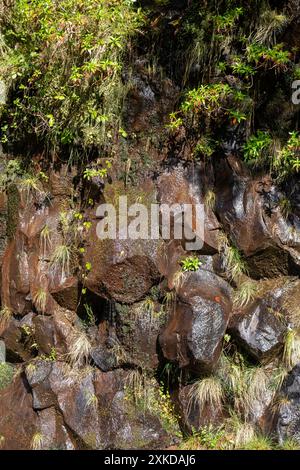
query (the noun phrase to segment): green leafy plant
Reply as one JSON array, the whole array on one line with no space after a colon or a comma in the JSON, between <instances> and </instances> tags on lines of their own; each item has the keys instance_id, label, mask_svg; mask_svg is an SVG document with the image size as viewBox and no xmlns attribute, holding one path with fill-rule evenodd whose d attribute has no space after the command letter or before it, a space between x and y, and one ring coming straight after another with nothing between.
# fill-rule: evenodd
<instances>
[{"instance_id":1,"label":"green leafy plant","mask_svg":"<svg viewBox=\"0 0 300 470\"><path fill-rule=\"evenodd\" d=\"M182 116L181 118L178 114L178 112L171 112L169 116L170 122L165 126L172 131L174 131L178 129L183 123Z\"/></svg>"},{"instance_id":2,"label":"green leafy plant","mask_svg":"<svg viewBox=\"0 0 300 470\"><path fill-rule=\"evenodd\" d=\"M193 430L191 435L181 443L180 448L182 450L192 450L205 449L207 450L222 449L222 445L225 437L225 432L223 426L215 427L211 425L201 427L200 431Z\"/></svg>"},{"instance_id":3,"label":"green leafy plant","mask_svg":"<svg viewBox=\"0 0 300 470\"><path fill-rule=\"evenodd\" d=\"M264 163L265 159L268 155L269 150L272 142L272 138L268 132L261 131L259 130L254 136L253 134L243 146L244 155L244 159L248 164L255 165Z\"/></svg>"},{"instance_id":4,"label":"green leafy plant","mask_svg":"<svg viewBox=\"0 0 300 470\"><path fill-rule=\"evenodd\" d=\"M195 157L204 156L205 158L209 158L213 155L216 146L214 141L210 138L207 136L202 136L198 141L193 152L193 156Z\"/></svg>"},{"instance_id":5,"label":"green leafy plant","mask_svg":"<svg viewBox=\"0 0 300 470\"><path fill-rule=\"evenodd\" d=\"M278 175L280 179L284 179L290 175L296 173L300 170L300 136L298 131L292 131L288 140L285 146L281 149L273 160L273 166Z\"/></svg>"},{"instance_id":6,"label":"green leafy plant","mask_svg":"<svg viewBox=\"0 0 300 470\"><path fill-rule=\"evenodd\" d=\"M218 111L222 107L222 103L227 99L232 92L231 88L228 84L218 83L217 84L201 85L199 88L191 90L187 93L184 101L181 106L182 113L187 113L191 111L195 112L204 111L208 115Z\"/></svg>"},{"instance_id":7,"label":"green leafy plant","mask_svg":"<svg viewBox=\"0 0 300 470\"><path fill-rule=\"evenodd\" d=\"M201 265L202 264L198 257L192 256L191 256L181 260L182 271L183 270L184 272L191 271L197 271Z\"/></svg>"},{"instance_id":8,"label":"green leafy plant","mask_svg":"<svg viewBox=\"0 0 300 470\"><path fill-rule=\"evenodd\" d=\"M257 43L252 43L247 47L247 51L248 59L250 62L254 61L257 67L259 65L268 68L272 68L277 69L286 70L288 65L290 61L290 52L283 49L283 44L276 44L273 48L267 47Z\"/></svg>"},{"instance_id":9,"label":"green leafy plant","mask_svg":"<svg viewBox=\"0 0 300 470\"><path fill-rule=\"evenodd\" d=\"M235 57L231 65L232 70L234 74L237 74L246 78L248 78L252 76L256 73L254 68L249 64L245 63L240 57Z\"/></svg>"}]
</instances>

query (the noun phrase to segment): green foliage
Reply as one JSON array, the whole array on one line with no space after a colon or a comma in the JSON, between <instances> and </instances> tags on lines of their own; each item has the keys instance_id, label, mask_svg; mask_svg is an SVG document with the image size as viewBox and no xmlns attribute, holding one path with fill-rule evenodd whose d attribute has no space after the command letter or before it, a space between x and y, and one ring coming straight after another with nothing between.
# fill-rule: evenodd
<instances>
[{"instance_id":1,"label":"green foliage","mask_svg":"<svg viewBox=\"0 0 300 470\"><path fill-rule=\"evenodd\" d=\"M174 131L178 129L183 123L182 117L178 116L178 112L172 112L174 113L170 113L169 118L170 120L166 127L172 131Z\"/></svg>"},{"instance_id":2,"label":"green foliage","mask_svg":"<svg viewBox=\"0 0 300 470\"><path fill-rule=\"evenodd\" d=\"M256 73L255 69L249 64L245 63L246 62L241 59L243 58L236 56L238 57L234 57L231 67L234 74L236 74L246 78L247 79L252 76Z\"/></svg>"},{"instance_id":3,"label":"green foliage","mask_svg":"<svg viewBox=\"0 0 300 470\"><path fill-rule=\"evenodd\" d=\"M198 141L195 147L193 154L193 156L197 158L197 157L202 156L206 158L210 158L213 154L215 150L215 143L212 139L207 136L202 136Z\"/></svg>"},{"instance_id":4,"label":"green foliage","mask_svg":"<svg viewBox=\"0 0 300 470\"><path fill-rule=\"evenodd\" d=\"M195 257L191 256L182 260L181 263L182 269L184 272L189 271L197 271L202 263L201 262L198 257Z\"/></svg>"},{"instance_id":5,"label":"green foliage","mask_svg":"<svg viewBox=\"0 0 300 470\"><path fill-rule=\"evenodd\" d=\"M257 65L259 64L262 66L269 68L281 69L285 70L290 61L290 52L286 50L283 50L283 44L277 44L272 48L266 47L260 44L256 43L251 43L247 48L247 56L249 61L253 62Z\"/></svg>"},{"instance_id":6,"label":"green foliage","mask_svg":"<svg viewBox=\"0 0 300 470\"><path fill-rule=\"evenodd\" d=\"M5 388L6 387L12 382L14 374L14 368L10 365L7 363L0 363L0 390Z\"/></svg>"},{"instance_id":7,"label":"green foliage","mask_svg":"<svg viewBox=\"0 0 300 470\"><path fill-rule=\"evenodd\" d=\"M212 16L212 18L218 32L224 32L224 30L230 29L234 27L238 18L242 15L244 11L242 7L236 7L236 8L228 10L222 15L216 15Z\"/></svg>"},{"instance_id":8,"label":"green foliage","mask_svg":"<svg viewBox=\"0 0 300 470\"><path fill-rule=\"evenodd\" d=\"M185 99L181 106L181 109L183 113L204 111L208 115L215 113L219 110L226 99L233 92L231 88L228 84L218 83L216 84L200 85L199 88L190 90L186 95Z\"/></svg>"},{"instance_id":9,"label":"green foliage","mask_svg":"<svg viewBox=\"0 0 300 470\"><path fill-rule=\"evenodd\" d=\"M182 450L188 450L205 449L207 450L222 449L223 442L225 433L223 426L215 427L211 425L201 427L200 431L193 430L192 435L190 436L181 443L180 448Z\"/></svg>"},{"instance_id":10,"label":"green foliage","mask_svg":"<svg viewBox=\"0 0 300 470\"><path fill-rule=\"evenodd\" d=\"M0 74L7 83L11 83L16 91L15 96L4 108L2 131L2 141L21 141L31 136L47 144L48 150L58 150L67 145L89 149L93 146L103 145L104 139L110 140L118 123L122 102L126 89L120 80L124 56L130 39L136 32L144 19L140 9L135 9L133 0L62 0L58 2L45 0L15 0L11 8L5 10L0 19L0 25L6 45L5 51L0 58Z\"/></svg>"},{"instance_id":11,"label":"green foliage","mask_svg":"<svg viewBox=\"0 0 300 470\"><path fill-rule=\"evenodd\" d=\"M253 134L243 146L244 155L244 159L248 164L255 165L263 163L265 159L268 154L272 140L271 135L267 132L259 130L254 136Z\"/></svg>"},{"instance_id":12,"label":"green foliage","mask_svg":"<svg viewBox=\"0 0 300 470\"><path fill-rule=\"evenodd\" d=\"M285 145L273 159L273 167L280 180L287 177L292 174L298 173L300 169L300 137L299 132L293 131L289 133L290 137Z\"/></svg>"},{"instance_id":13,"label":"green foliage","mask_svg":"<svg viewBox=\"0 0 300 470\"><path fill-rule=\"evenodd\" d=\"M259 130L256 134L252 135L244 145L243 150L244 160L250 165L269 168L279 180L283 180L290 176L299 172L300 168L300 136L298 131L293 131L289 133L289 137L286 143L283 147L278 149L273 145L273 141L269 133L269 132Z\"/></svg>"}]
</instances>

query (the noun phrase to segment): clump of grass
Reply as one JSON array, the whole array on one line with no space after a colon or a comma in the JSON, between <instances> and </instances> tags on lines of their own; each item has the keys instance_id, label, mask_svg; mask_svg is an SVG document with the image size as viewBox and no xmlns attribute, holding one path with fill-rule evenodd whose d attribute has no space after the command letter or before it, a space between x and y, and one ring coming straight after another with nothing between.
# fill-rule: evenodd
<instances>
[{"instance_id":1,"label":"clump of grass","mask_svg":"<svg viewBox=\"0 0 300 470\"><path fill-rule=\"evenodd\" d=\"M41 450L43 447L44 439L44 435L40 432L36 432L33 436L31 442L31 449L34 450Z\"/></svg>"},{"instance_id":2,"label":"clump of grass","mask_svg":"<svg viewBox=\"0 0 300 470\"><path fill-rule=\"evenodd\" d=\"M10 321L13 314L12 309L7 306L4 305L1 309L0 312L0 330L4 330L8 325Z\"/></svg>"},{"instance_id":3,"label":"clump of grass","mask_svg":"<svg viewBox=\"0 0 300 470\"><path fill-rule=\"evenodd\" d=\"M256 43L270 46L276 44L276 37L285 27L289 21L288 17L282 14L278 14L275 10L268 9L260 15L260 19L259 24L253 37L253 42Z\"/></svg>"},{"instance_id":4,"label":"clump of grass","mask_svg":"<svg viewBox=\"0 0 300 470\"><path fill-rule=\"evenodd\" d=\"M95 410L97 410L98 406L98 397L93 393L89 391L86 391L85 396L86 394L86 407L91 408L92 408Z\"/></svg>"},{"instance_id":5,"label":"clump of grass","mask_svg":"<svg viewBox=\"0 0 300 470\"><path fill-rule=\"evenodd\" d=\"M241 276L247 272L247 269L246 264L242 257L242 256L237 248L233 246L230 246L226 249L225 254L225 261L227 273L229 277L233 280L237 280Z\"/></svg>"},{"instance_id":6,"label":"clump of grass","mask_svg":"<svg viewBox=\"0 0 300 470\"><path fill-rule=\"evenodd\" d=\"M227 432L231 434L234 448L241 448L247 445L247 443L254 439L255 435L255 428L253 424L248 422L244 420L235 412L231 411L230 414L230 418L227 419L226 426Z\"/></svg>"},{"instance_id":7,"label":"clump of grass","mask_svg":"<svg viewBox=\"0 0 300 470\"><path fill-rule=\"evenodd\" d=\"M193 406L198 405L200 414L201 414L203 410L206 405L210 407L215 410L222 410L223 404L225 398L221 380L216 376L210 376L202 379L194 383L191 387L189 391L188 414Z\"/></svg>"},{"instance_id":8,"label":"clump of grass","mask_svg":"<svg viewBox=\"0 0 300 470\"><path fill-rule=\"evenodd\" d=\"M31 191L33 191L40 193L41 191L40 184L39 180L37 176L29 175L25 175L24 177L20 179L20 185L22 189L24 189L27 193L28 196Z\"/></svg>"},{"instance_id":9,"label":"clump of grass","mask_svg":"<svg viewBox=\"0 0 300 470\"><path fill-rule=\"evenodd\" d=\"M229 239L225 233L221 232L218 237L218 243L219 251L223 253L224 262L227 276L233 281L238 282L242 275L247 273L248 269L246 263L243 258L241 254L237 248L229 243Z\"/></svg>"},{"instance_id":10,"label":"clump of grass","mask_svg":"<svg viewBox=\"0 0 300 470\"><path fill-rule=\"evenodd\" d=\"M281 450L289 450L291 451L296 450L300 450L300 443L294 439L292 438L290 438L285 440L284 439L283 443L278 446L278 449Z\"/></svg>"},{"instance_id":11,"label":"clump of grass","mask_svg":"<svg viewBox=\"0 0 300 470\"><path fill-rule=\"evenodd\" d=\"M154 313L155 306L154 301L150 298L152 297L146 297L146 298L143 303L143 306L146 312L152 317Z\"/></svg>"},{"instance_id":12,"label":"clump of grass","mask_svg":"<svg viewBox=\"0 0 300 470\"><path fill-rule=\"evenodd\" d=\"M63 244L62 245L58 245L55 249L53 254L51 258L50 265L55 268L60 268L62 273L62 277L64 277L69 274L70 270L70 267L72 251L70 246Z\"/></svg>"},{"instance_id":13,"label":"clump of grass","mask_svg":"<svg viewBox=\"0 0 300 470\"><path fill-rule=\"evenodd\" d=\"M247 391L245 395L244 412L245 416L250 416L255 410L255 406L257 402L262 402L267 395L269 388L269 379L262 367L251 367L246 370L246 381Z\"/></svg>"},{"instance_id":14,"label":"clump of grass","mask_svg":"<svg viewBox=\"0 0 300 470\"><path fill-rule=\"evenodd\" d=\"M250 280L246 280L241 283L238 287L239 288L235 291L234 298L234 306L240 308L244 307L250 303L255 297L258 292L258 290L257 286L255 282Z\"/></svg>"},{"instance_id":15,"label":"clump of grass","mask_svg":"<svg viewBox=\"0 0 300 470\"><path fill-rule=\"evenodd\" d=\"M47 249L51 247L51 231L48 225L46 224L43 228L40 234L40 242L43 254L43 256L45 256Z\"/></svg>"},{"instance_id":16,"label":"clump of grass","mask_svg":"<svg viewBox=\"0 0 300 470\"><path fill-rule=\"evenodd\" d=\"M10 365L6 363L0 363L0 390L6 388L12 381L14 377L14 368Z\"/></svg>"},{"instance_id":17,"label":"clump of grass","mask_svg":"<svg viewBox=\"0 0 300 470\"><path fill-rule=\"evenodd\" d=\"M170 312L172 308L175 304L176 296L174 291L168 291L170 292L166 292L165 297L164 295L163 303L165 306L167 312Z\"/></svg>"},{"instance_id":18,"label":"clump of grass","mask_svg":"<svg viewBox=\"0 0 300 470\"><path fill-rule=\"evenodd\" d=\"M285 366L289 369L293 368L300 360L300 337L298 331L295 329L288 329L285 336L283 355L283 362Z\"/></svg>"},{"instance_id":19,"label":"clump of grass","mask_svg":"<svg viewBox=\"0 0 300 470\"><path fill-rule=\"evenodd\" d=\"M212 190L208 190L205 195L204 199L204 203L208 209L212 210L215 208L216 200L216 193Z\"/></svg>"},{"instance_id":20,"label":"clump of grass","mask_svg":"<svg viewBox=\"0 0 300 470\"><path fill-rule=\"evenodd\" d=\"M240 447L240 449L245 450L272 450L273 446L271 439L268 437L260 434L256 434L253 438L245 442L245 444Z\"/></svg>"},{"instance_id":21,"label":"clump of grass","mask_svg":"<svg viewBox=\"0 0 300 470\"><path fill-rule=\"evenodd\" d=\"M283 198L279 200L279 207L284 218L287 219L292 212L293 210L292 202L286 197Z\"/></svg>"},{"instance_id":22,"label":"clump of grass","mask_svg":"<svg viewBox=\"0 0 300 470\"><path fill-rule=\"evenodd\" d=\"M44 314L45 312L47 301L47 291L42 288L39 288L33 297L33 301L38 311L39 311Z\"/></svg>"},{"instance_id":23,"label":"clump of grass","mask_svg":"<svg viewBox=\"0 0 300 470\"><path fill-rule=\"evenodd\" d=\"M68 355L71 364L73 368L78 368L88 363L89 358L91 350L91 344L88 337L84 331L77 331L73 333L72 343Z\"/></svg>"},{"instance_id":24,"label":"clump of grass","mask_svg":"<svg viewBox=\"0 0 300 470\"><path fill-rule=\"evenodd\" d=\"M179 270L174 274L173 281L173 282L175 290L176 291L181 288L183 284L185 279L185 275L186 273L181 270Z\"/></svg>"},{"instance_id":25,"label":"clump of grass","mask_svg":"<svg viewBox=\"0 0 300 470\"><path fill-rule=\"evenodd\" d=\"M133 399L135 404L137 404L141 399L143 396L143 401L147 402L147 398L145 401L145 398L147 394L147 387L144 385L146 384L145 377L138 369L134 369L129 372L126 378L125 383L125 391L129 391L130 394Z\"/></svg>"}]
</instances>

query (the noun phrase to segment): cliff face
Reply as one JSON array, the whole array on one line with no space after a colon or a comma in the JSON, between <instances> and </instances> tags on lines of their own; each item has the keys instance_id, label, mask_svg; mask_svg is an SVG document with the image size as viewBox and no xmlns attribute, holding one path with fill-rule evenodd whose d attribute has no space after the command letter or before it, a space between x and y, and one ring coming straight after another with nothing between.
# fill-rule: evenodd
<instances>
[{"instance_id":1,"label":"cliff face","mask_svg":"<svg viewBox=\"0 0 300 470\"><path fill-rule=\"evenodd\" d=\"M0 342L0 364L0 445L6 449L109 449L166 448L173 445L183 448L243 448L296 447L300 441L299 401L300 325L300 218L298 104L292 102L293 83L299 76L299 2L216 2L198 2L188 1L140 2L141 11L129 1L108 1L98 15L113 29L106 38L97 17L81 6L76 17L60 17L61 11L44 12L43 0L37 1L35 16L21 16L19 0L1 10L0 65L1 141L0 247L2 268L1 287ZM177 204L177 217L184 204L205 205L203 247L188 251L188 240L173 237L142 239L98 239L99 205L107 202L119 210L120 196L127 196L128 205ZM34 31L34 50L25 42ZM59 33L53 31L54 12Z\"/></svg>"}]
</instances>

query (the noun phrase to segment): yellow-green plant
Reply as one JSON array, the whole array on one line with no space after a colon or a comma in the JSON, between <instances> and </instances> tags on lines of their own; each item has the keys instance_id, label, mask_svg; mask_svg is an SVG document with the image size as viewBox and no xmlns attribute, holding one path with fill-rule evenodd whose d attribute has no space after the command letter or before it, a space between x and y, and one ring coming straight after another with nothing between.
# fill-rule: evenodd
<instances>
[{"instance_id":1,"label":"yellow-green plant","mask_svg":"<svg viewBox=\"0 0 300 470\"><path fill-rule=\"evenodd\" d=\"M289 329L286 331L283 353L283 362L285 366L289 369L293 368L300 360L300 339L299 332L295 329Z\"/></svg>"},{"instance_id":2,"label":"yellow-green plant","mask_svg":"<svg viewBox=\"0 0 300 470\"><path fill-rule=\"evenodd\" d=\"M75 330L73 334L71 339L71 343L68 355L69 360L71 364L74 368L78 368L88 363L89 358L91 350L91 344L89 339L87 335L84 331L79 330Z\"/></svg>"},{"instance_id":3,"label":"yellow-green plant","mask_svg":"<svg viewBox=\"0 0 300 470\"><path fill-rule=\"evenodd\" d=\"M215 376L211 376L199 380L192 385L189 391L188 413L191 410L192 406L198 406L201 414L203 410L206 405L210 406L214 410L221 410L223 406L225 397L222 383L219 377Z\"/></svg>"},{"instance_id":4,"label":"yellow-green plant","mask_svg":"<svg viewBox=\"0 0 300 470\"><path fill-rule=\"evenodd\" d=\"M246 306L247 305L253 300L254 300L258 292L258 290L257 286L255 282L251 280L246 280L242 282L241 282L234 294L234 305L241 308Z\"/></svg>"},{"instance_id":5,"label":"yellow-green plant","mask_svg":"<svg viewBox=\"0 0 300 470\"><path fill-rule=\"evenodd\" d=\"M1 309L0 312L0 329L4 329L9 323L13 314L12 309L4 305Z\"/></svg>"},{"instance_id":6,"label":"yellow-green plant","mask_svg":"<svg viewBox=\"0 0 300 470\"><path fill-rule=\"evenodd\" d=\"M33 436L31 442L31 449L34 450L42 450L45 438L45 437L41 432L37 431Z\"/></svg>"},{"instance_id":7,"label":"yellow-green plant","mask_svg":"<svg viewBox=\"0 0 300 470\"><path fill-rule=\"evenodd\" d=\"M110 140L114 131L119 125L121 110L128 86L123 84L121 77L124 56L129 47L131 37L137 32L144 19L141 9L137 8L133 0L63 0L59 1L37 0L16 0L0 12L0 28L6 47L0 62L0 71L6 82L13 85L18 95L6 103L2 120L2 140L17 142L32 136L43 144L46 152L57 151L71 145L73 152L79 146L84 152L93 146L99 146Z\"/></svg>"},{"instance_id":8,"label":"yellow-green plant","mask_svg":"<svg viewBox=\"0 0 300 470\"><path fill-rule=\"evenodd\" d=\"M35 293L33 296L33 301L38 311L42 312L40 313L45 313L46 306L47 302L47 292L45 289L41 288L39 288Z\"/></svg>"}]
</instances>

